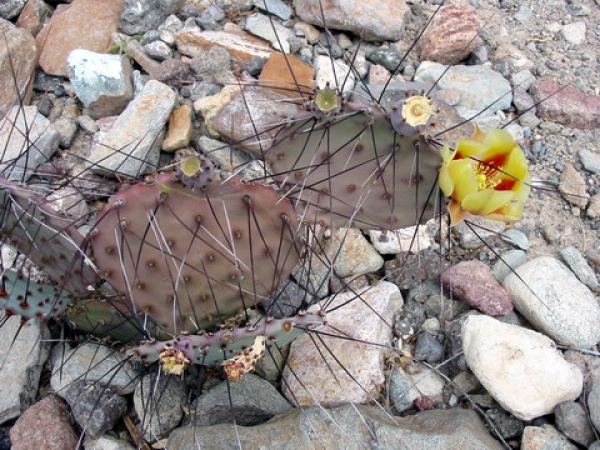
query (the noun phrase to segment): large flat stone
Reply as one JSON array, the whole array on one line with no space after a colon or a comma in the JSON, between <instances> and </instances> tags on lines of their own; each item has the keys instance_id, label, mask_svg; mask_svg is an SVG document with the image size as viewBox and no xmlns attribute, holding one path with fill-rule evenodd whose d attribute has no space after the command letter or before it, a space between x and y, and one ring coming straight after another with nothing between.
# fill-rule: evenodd
<instances>
[{"instance_id":1,"label":"large flat stone","mask_svg":"<svg viewBox=\"0 0 600 450\"><path fill-rule=\"evenodd\" d=\"M164 127L175 104L176 94L172 89L160 82L151 79L145 86L138 96L133 100L119 117L110 130L96 134L92 148L89 166L94 172L113 176L117 174L130 177L136 177L150 172L155 169L158 162L160 149L164 135Z\"/></svg>"}]
</instances>

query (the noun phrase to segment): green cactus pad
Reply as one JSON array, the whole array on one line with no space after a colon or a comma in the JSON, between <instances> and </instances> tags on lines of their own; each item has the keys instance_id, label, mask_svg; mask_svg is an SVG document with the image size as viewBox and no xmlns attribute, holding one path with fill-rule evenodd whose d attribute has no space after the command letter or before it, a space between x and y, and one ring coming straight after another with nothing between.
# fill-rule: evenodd
<instances>
[{"instance_id":1,"label":"green cactus pad","mask_svg":"<svg viewBox=\"0 0 600 450\"><path fill-rule=\"evenodd\" d=\"M274 293L299 261L300 249L296 237L299 225L290 201L281 199L276 191L263 185L242 183L240 178L233 177L222 183L217 182L202 190L186 188L174 174L160 174L152 182L123 189L111 198L90 237L95 259L103 277L129 299L133 313L146 314L168 333L198 330L222 316L257 304Z\"/></svg>"},{"instance_id":2,"label":"green cactus pad","mask_svg":"<svg viewBox=\"0 0 600 450\"><path fill-rule=\"evenodd\" d=\"M286 345L298 336L306 329L314 329L326 323L324 314L314 314L302 312L293 317L281 319L266 318L253 325L231 329L224 329L214 333L207 333L195 335L182 334L168 341L158 341L154 340L143 343L127 352L132 359L139 360L149 363L160 361L164 364L164 351L168 353L169 362L179 354L179 360L189 363L215 366L232 357L245 348L252 347L256 337L261 335L266 337L266 347L271 348L275 346L281 347Z\"/></svg>"},{"instance_id":3,"label":"green cactus pad","mask_svg":"<svg viewBox=\"0 0 600 450\"><path fill-rule=\"evenodd\" d=\"M340 114L323 122L307 111L302 111L291 121L291 125L282 130L265 156L287 197L302 209L306 220L331 226L347 226L351 221L355 227L366 229L396 229L416 224L433 217L437 177L441 162L440 153L418 134L402 136L395 132L388 116L379 108L360 105L347 102Z\"/></svg>"},{"instance_id":4,"label":"green cactus pad","mask_svg":"<svg viewBox=\"0 0 600 450\"><path fill-rule=\"evenodd\" d=\"M74 299L69 292L56 286L34 282L21 274L13 271L7 270L1 275L0 296L0 309L4 309L6 315L20 315L24 321L34 318L39 318L45 320L51 318L59 318L63 316L68 307L74 303Z\"/></svg>"}]
</instances>

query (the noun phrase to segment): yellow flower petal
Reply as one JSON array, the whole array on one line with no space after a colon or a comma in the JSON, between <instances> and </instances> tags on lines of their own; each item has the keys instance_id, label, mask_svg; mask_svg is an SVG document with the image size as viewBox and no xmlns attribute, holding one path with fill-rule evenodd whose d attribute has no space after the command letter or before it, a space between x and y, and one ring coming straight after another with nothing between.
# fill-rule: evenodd
<instances>
[{"instance_id":1,"label":"yellow flower petal","mask_svg":"<svg viewBox=\"0 0 600 450\"><path fill-rule=\"evenodd\" d=\"M462 208L474 214L485 216L505 206L513 199L514 195L513 191L495 191L490 189L480 191L465 197L460 203Z\"/></svg>"},{"instance_id":2,"label":"yellow flower petal","mask_svg":"<svg viewBox=\"0 0 600 450\"><path fill-rule=\"evenodd\" d=\"M478 191L478 182L475 175L474 166L470 159L461 159L459 160L454 160L447 164L447 169L454 188L452 196L456 199L459 200L470 194L474 193Z\"/></svg>"}]
</instances>

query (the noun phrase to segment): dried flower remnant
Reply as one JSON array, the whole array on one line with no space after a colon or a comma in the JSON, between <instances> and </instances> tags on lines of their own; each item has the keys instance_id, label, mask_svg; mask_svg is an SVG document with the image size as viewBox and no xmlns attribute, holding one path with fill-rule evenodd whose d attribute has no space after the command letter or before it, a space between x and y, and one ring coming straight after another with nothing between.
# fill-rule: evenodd
<instances>
[{"instance_id":1,"label":"dried flower remnant","mask_svg":"<svg viewBox=\"0 0 600 450\"><path fill-rule=\"evenodd\" d=\"M458 140L456 149L452 150L446 145L442 150L443 163L440 172L439 183L443 193L451 199L448 207L452 226L462 222L466 212L483 216L489 219L510 222L519 220L530 191L531 178L523 150L505 130L493 129L484 133L477 127L475 131L469 138Z\"/></svg>"},{"instance_id":2,"label":"dried flower remnant","mask_svg":"<svg viewBox=\"0 0 600 450\"><path fill-rule=\"evenodd\" d=\"M175 349L169 346L165 345L165 349L159 354L159 362L164 372L174 375L181 375L183 371L191 365L191 361L187 359L182 351Z\"/></svg>"},{"instance_id":3,"label":"dried flower remnant","mask_svg":"<svg viewBox=\"0 0 600 450\"><path fill-rule=\"evenodd\" d=\"M245 374L254 371L257 363L264 354L265 352L265 338L263 335L259 335L252 346L243 350L233 357L223 362L224 369L228 379L238 381L242 380Z\"/></svg>"}]
</instances>

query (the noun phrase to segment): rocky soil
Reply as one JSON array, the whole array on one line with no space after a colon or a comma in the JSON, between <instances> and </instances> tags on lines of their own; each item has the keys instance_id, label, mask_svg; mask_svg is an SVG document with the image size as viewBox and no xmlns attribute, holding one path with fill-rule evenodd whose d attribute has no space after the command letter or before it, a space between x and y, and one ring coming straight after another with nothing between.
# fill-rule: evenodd
<instances>
[{"instance_id":1,"label":"rocky soil","mask_svg":"<svg viewBox=\"0 0 600 450\"><path fill-rule=\"evenodd\" d=\"M211 156L225 171L250 161L249 154L220 150L223 143L237 140L250 130L289 117L289 105L278 96L298 96L290 69L301 86L337 85L357 102L392 80L385 90L384 104L406 89L406 81L437 85L433 97L449 105L452 121L439 125L441 130L465 120L460 134L476 123L484 129L504 126L526 151L534 188L521 221L510 225L474 217L450 230L436 222L394 232L332 232L324 249L334 256L333 272L315 262L311 276L323 282L320 307L331 311L322 335L307 332L282 352L275 352L242 381L226 382L219 370L193 367L182 378L129 363L114 346L34 322L21 326L17 317L3 318L0 330L0 449L90 449L355 448L416 448L479 449L600 448L600 283L600 2L596 0L503 0L442 1L369 0L338 2L311 0L75 0L71 1L5 0L0 7L0 86L0 144L4 160L19 159L18 165L0 164L4 177L22 180L81 220L80 229L89 231L91 220L122 181L151 173L190 146ZM36 142L37 151L20 160L22 134ZM6 243L1 247L4 267L17 255ZM239 101L239 85L261 85ZM249 163L243 173L254 177L262 168ZM69 175L74 186L55 189Z\"/></svg>"}]
</instances>

